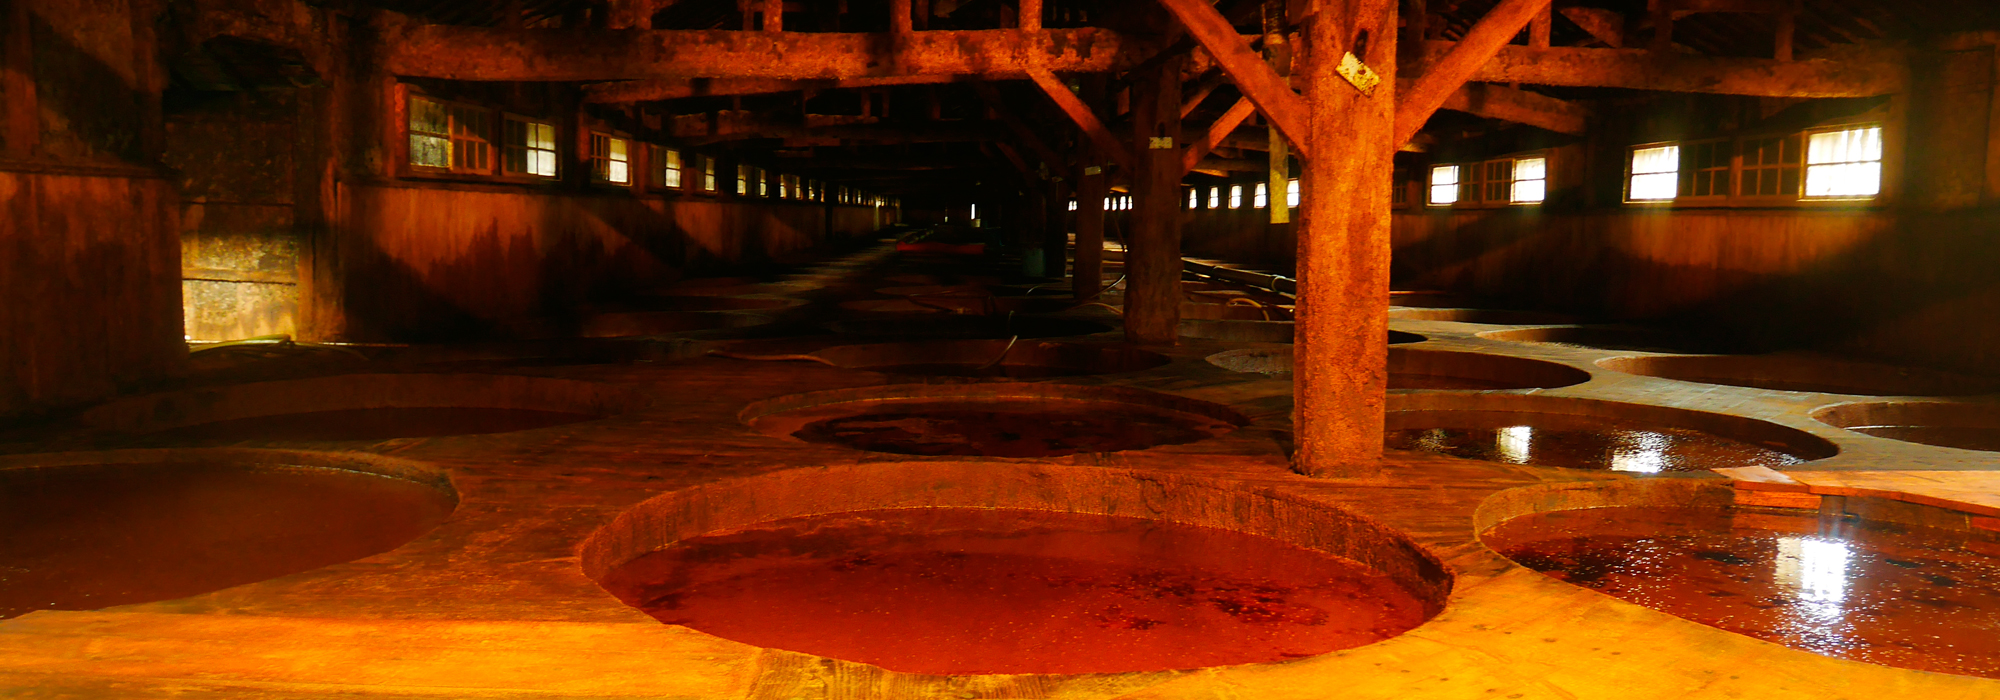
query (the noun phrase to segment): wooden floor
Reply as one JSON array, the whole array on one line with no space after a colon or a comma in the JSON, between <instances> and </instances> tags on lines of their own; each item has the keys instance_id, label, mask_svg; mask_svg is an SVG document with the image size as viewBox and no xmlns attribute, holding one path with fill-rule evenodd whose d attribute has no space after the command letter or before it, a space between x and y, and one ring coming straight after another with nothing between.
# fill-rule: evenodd
<instances>
[{"instance_id":1,"label":"wooden floor","mask_svg":"<svg viewBox=\"0 0 2000 700\"><path fill-rule=\"evenodd\" d=\"M1139 373L1051 381L1132 387L1225 404L1252 418L1252 424L1221 439L1147 450L1035 460L926 458L867 453L769 436L745 426L737 414L752 402L804 392L885 384L887 375L801 362L769 362L698 356L693 352L742 330L650 342L634 362L551 366L495 355L430 365L379 355L365 361L343 353L307 353L251 363L214 362L199 384L342 372L456 369L589 380L637 391L643 406L602 420L514 433L357 443L249 444L243 446L373 453L421 463L447 474L462 500L447 523L401 548L361 560L184 599L86 612L38 612L0 622L0 696L12 698L953 698L1856 698L2000 698L2000 681L1909 671L1823 657L1710 628L1556 581L1510 563L1476 541L1472 514L1491 494L1536 484L1645 478L1394 453L1383 478L1363 481L1313 480L1290 473L1282 454L1291 405L1288 380L1226 371L1202 361L1208 354L1253 345L1191 339L1169 350L1171 364ZM1247 489L1266 489L1351 509L1405 533L1448 563L1458 580L1443 613L1407 634L1369 646L1291 662L1170 672L1076 676L921 676L738 643L657 622L599 589L584 573L578 547L619 513L646 499L688 488L791 471L904 467L914 463L1031 471L1046 466L1165 473ZM2000 517L2000 454L1931 448L1852 434L1811 421L1808 411L1843 398L1685 383L1596 370L1594 360L1624 353L1484 340L1473 334L1495 326L1400 319L1392 327L1431 338L1423 347L1470 349L1551 360L1592 371L1592 382L1525 394L1600 398L1731 413L1777 422L1833 441L1842 454L1762 482L1834 493L1893 494ZM873 250L803 277L815 283L770 290L825 303L869 288L853 279L883 258ZM15 439L9 453L161 446L158 442L55 427ZM808 350L840 342L835 336L758 340L759 352ZM39 460L19 453L0 465ZM1696 475L1726 486L1730 476ZM808 305L776 314L813 313Z\"/></svg>"}]
</instances>

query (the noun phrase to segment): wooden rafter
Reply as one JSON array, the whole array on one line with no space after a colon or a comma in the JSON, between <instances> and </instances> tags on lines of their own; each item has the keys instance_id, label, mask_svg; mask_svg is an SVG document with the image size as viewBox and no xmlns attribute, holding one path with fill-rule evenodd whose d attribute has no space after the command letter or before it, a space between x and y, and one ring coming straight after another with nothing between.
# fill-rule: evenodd
<instances>
[{"instance_id":1,"label":"wooden rafter","mask_svg":"<svg viewBox=\"0 0 2000 700\"><path fill-rule=\"evenodd\" d=\"M1422 128L1431 115L1456 93L1478 70L1548 7L1550 0L1503 0L1491 10L1447 52L1435 61L1427 63L1427 68L1406 91L1399 91L1394 137L1397 144L1405 143Z\"/></svg>"},{"instance_id":2,"label":"wooden rafter","mask_svg":"<svg viewBox=\"0 0 2000 700\"><path fill-rule=\"evenodd\" d=\"M1470 80L1483 82L1585 87L1609 87L1659 91L1777 97L1864 97L1903 92L1909 80L1908 60L1903 54L1890 51L1858 51L1845 57L1784 61L1766 59L1655 53L1641 49L1534 48L1523 46L1504 46L1491 60L1477 68ZM1427 53L1438 56L1450 50L1452 42L1427 42Z\"/></svg>"},{"instance_id":3,"label":"wooden rafter","mask_svg":"<svg viewBox=\"0 0 2000 700\"><path fill-rule=\"evenodd\" d=\"M975 90L992 111L1022 145L1026 146L1038 159L1047 164L1051 172L1061 172L1066 160L1061 156L1020 119L1015 110L1009 107L1001 97L996 87L989 83L980 82L974 85Z\"/></svg>"},{"instance_id":4,"label":"wooden rafter","mask_svg":"<svg viewBox=\"0 0 2000 700\"><path fill-rule=\"evenodd\" d=\"M1218 119L1200 140L1189 144L1183 155L1182 170L1184 174L1193 170L1200 161L1211 151L1220 144L1255 111L1255 105L1247 98L1241 98Z\"/></svg>"},{"instance_id":5,"label":"wooden rafter","mask_svg":"<svg viewBox=\"0 0 2000 700\"><path fill-rule=\"evenodd\" d=\"M1098 148L1101 153L1110 157L1123 168L1129 171L1133 166L1134 161L1130 150L1111 132L1088 106L1050 71L1039 67L1028 70L1029 78L1046 93Z\"/></svg>"},{"instance_id":6,"label":"wooden rafter","mask_svg":"<svg viewBox=\"0 0 2000 700\"><path fill-rule=\"evenodd\" d=\"M393 75L468 80L593 81L680 78L848 79L916 75L1018 75L1032 66L1053 71L1098 72L1118 70L1133 60L1130 41L1103 29L928 31L904 35L844 33L640 30L549 31L419 24L404 18L383 20L382 66Z\"/></svg>"},{"instance_id":7,"label":"wooden rafter","mask_svg":"<svg viewBox=\"0 0 2000 700\"><path fill-rule=\"evenodd\" d=\"M1456 111L1533 126L1555 132L1576 135L1583 135L1591 111L1581 105L1528 91L1493 84L1468 83L1446 100L1441 109Z\"/></svg>"},{"instance_id":8,"label":"wooden rafter","mask_svg":"<svg viewBox=\"0 0 2000 700\"><path fill-rule=\"evenodd\" d=\"M968 80L968 76L952 75L912 75L877 78L800 80L741 78L731 79L670 79L609 82L585 86L584 93L586 103L630 103L710 96L732 96L770 94L810 90L852 89L904 85L948 83Z\"/></svg>"},{"instance_id":9,"label":"wooden rafter","mask_svg":"<svg viewBox=\"0 0 2000 700\"><path fill-rule=\"evenodd\" d=\"M1229 76L1243 94L1251 100L1293 143L1301 158L1309 158L1310 150L1304 138L1308 113L1305 102L1291 87L1288 80L1281 76L1260 56L1215 7L1202 0L1160 0L1161 4L1172 13Z\"/></svg>"}]
</instances>

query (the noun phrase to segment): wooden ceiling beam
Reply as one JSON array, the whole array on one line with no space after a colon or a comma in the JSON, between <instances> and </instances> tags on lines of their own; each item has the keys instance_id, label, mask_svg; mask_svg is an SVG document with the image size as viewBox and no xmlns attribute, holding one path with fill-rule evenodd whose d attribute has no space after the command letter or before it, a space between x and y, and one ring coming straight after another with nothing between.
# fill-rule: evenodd
<instances>
[{"instance_id":1,"label":"wooden ceiling beam","mask_svg":"<svg viewBox=\"0 0 2000 700\"><path fill-rule=\"evenodd\" d=\"M1279 75L1219 11L1204 0L1160 0L1160 4L1178 19L1238 87L1292 143L1302 160L1310 157L1310 145L1306 140L1308 111L1304 98L1292 90L1288 79Z\"/></svg>"},{"instance_id":2,"label":"wooden ceiling beam","mask_svg":"<svg viewBox=\"0 0 2000 700\"><path fill-rule=\"evenodd\" d=\"M405 16L383 13L383 67L392 75L478 81L596 81L675 78L853 79L921 75L981 75L1022 73L1030 67L1064 72L1105 72L1117 70L1136 61L1137 43L1104 29L926 31L904 35L851 33L754 32L706 30L598 30L552 31L421 24Z\"/></svg>"},{"instance_id":3,"label":"wooden ceiling beam","mask_svg":"<svg viewBox=\"0 0 2000 700\"><path fill-rule=\"evenodd\" d=\"M1493 84L1469 83L1449 98L1441 108L1496 119L1532 126L1563 134L1580 135L1584 133L1591 111L1581 105L1532 92Z\"/></svg>"},{"instance_id":4,"label":"wooden ceiling beam","mask_svg":"<svg viewBox=\"0 0 2000 700\"><path fill-rule=\"evenodd\" d=\"M738 96L781 93L810 90L856 89L889 86L946 83L973 80L978 76L946 75L909 75L873 78L798 80L747 78L641 80L600 83L584 87L585 102L594 103L630 103L712 96Z\"/></svg>"},{"instance_id":5,"label":"wooden ceiling beam","mask_svg":"<svg viewBox=\"0 0 2000 700\"><path fill-rule=\"evenodd\" d=\"M1456 93L1485 64L1549 6L1551 0L1502 0L1442 56L1424 63L1425 69L1409 88L1398 92L1394 132L1395 143L1401 145L1420 131L1431 115Z\"/></svg>"},{"instance_id":6,"label":"wooden ceiling beam","mask_svg":"<svg viewBox=\"0 0 2000 700\"><path fill-rule=\"evenodd\" d=\"M1524 46L1503 46L1491 60L1478 67L1471 79L1480 82L1582 87L1607 87L1657 91L1779 97L1864 97L1903 92L1908 81L1908 62L1903 55L1889 51L1859 51L1841 57L1786 61L1763 59L1656 53L1641 49L1532 48ZM1427 42L1426 50L1435 56L1449 52L1452 42Z\"/></svg>"}]
</instances>

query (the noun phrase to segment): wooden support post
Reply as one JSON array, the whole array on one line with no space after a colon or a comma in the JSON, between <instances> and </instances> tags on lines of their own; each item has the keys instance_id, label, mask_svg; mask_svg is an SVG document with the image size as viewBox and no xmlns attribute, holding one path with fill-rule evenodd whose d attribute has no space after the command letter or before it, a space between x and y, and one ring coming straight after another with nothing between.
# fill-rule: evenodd
<instances>
[{"instance_id":1,"label":"wooden support post","mask_svg":"<svg viewBox=\"0 0 2000 700\"><path fill-rule=\"evenodd\" d=\"M1794 40L1797 13L1788 12L1778 15L1777 20L1776 33L1774 41L1774 59L1781 61L1789 61L1793 60Z\"/></svg>"},{"instance_id":2,"label":"wooden support post","mask_svg":"<svg viewBox=\"0 0 2000 700\"><path fill-rule=\"evenodd\" d=\"M763 31L770 32L783 32L783 24L784 4L783 0L762 0L763 26Z\"/></svg>"},{"instance_id":3,"label":"wooden support post","mask_svg":"<svg viewBox=\"0 0 2000 700\"><path fill-rule=\"evenodd\" d=\"M912 0L890 0L890 23L892 35L906 36L913 32L913 15Z\"/></svg>"},{"instance_id":4,"label":"wooden support post","mask_svg":"<svg viewBox=\"0 0 2000 700\"><path fill-rule=\"evenodd\" d=\"M1104 200L1108 193L1108 183L1103 167L1109 158L1097 152L1090 139L1076 139L1077 163L1075 189L1078 207L1073 216L1076 235L1073 286L1073 298L1079 301L1095 301L1103 287L1102 260L1104 224ZM1080 99L1091 110L1101 109L1105 101L1106 76L1102 74L1082 75Z\"/></svg>"},{"instance_id":5,"label":"wooden support post","mask_svg":"<svg viewBox=\"0 0 2000 700\"><path fill-rule=\"evenodd\" d=\"M1504 0L1491 10L1443 57L1428 64L1425 71L1400 98L1397 108L1395 136L1398 145L1408 142L1424 125L1431 115L1477 71L1515 37L1535 17L1548 7L1550 0Z\"/></svg>"},{"instance_id":6,"label":"wooden support post","mask_svg":"<svg viewBox=\"0 0 2000 700\"><path fill-rule=\"evenodd\" d=\"M1067 226L1068 180L1055 174L1043 187L1045 211L1043 247L1044 252L1045 276L1061 280L1068 275L1068 250L1070 226Z\"/></svg>"},{"instance_id":7,"label":"wooden support post","mask_svg":"<svg viewBox=\"0 0 2000 700\"><path fill-rule=\"evenodd\" d=\"M1671 51L1674 18L1672 10L1673 4L1672 0L1652 0L1650 6L1653 29L1650 45L1650 49L1656 52L1663 53Z\"/></svg>"},{"instance_id":8,"label":"wooden support post","mask_svg":"<svg viewBox=\"0 0 2000 700\"><path fill-rule=\"evenodd\" d=\"M1028 75L1098 147L1102 154L1129 171L1135 167L1134 154L1112 134L1097 116L1095 110L1078 98L1076 94L1047 70L1039 68L1030 68Z\"/></svg>"},{"instance_id":9,"label":"wooden support post","mask_svg":"<svg viewBox=\"0 0 2000 700\"><path fill-rule=\"evenodd\" d=\"M31 159L39 151L41 132L38 93L34 71L34 53L28 4L17 0L0 6L0 39L0 94L5 96L4 133L0 133L0 138L4 138L5 156L14 159Z\"/></svg>"},{"instance_id":10,"label":"wooden support post","mask_svg":"<svg viewBox=\"0 0 2000 700\"><path fill-rule=\"evenodd\" d=\"M1312 15L1306 31L1305 97L1311 108L1310 134L1321 156L1305 162L1297 257L1299 288L1295 335L1294 469L1305 475L1327 477L1370 477L1379 475L1383 447L1387 375L1387 313L1392 156L1397 149L1396 52L1396 0L1316 0L1320 10ZM1371 96L1360 93L1335 70L1343 55L1351 51L1384 80Z\"/></svg>"},{"instance_id":11,"label":"wooden support post","mask_svg":"<svg viewBox=\"0 0 2000 700\"><path fill-rule=\"evenodd\" d=\"M1230 22L1215 7L1204 0L1160 0L1161 4L1172 13L1230 77L1245 96L1249 97L1266 116L1293 139L1303 157L1310 157L1310 152L1300 137L1306 127L1305 104L1289 83L1252 50Z\"/></svg>"},{"instance_id":12,"label":"wooden support post","mask_svg":"<svg viewBox=\"0 0 2000 700\"><path fill-rule=\"evenodd\" d=\"M1529 26L1530 46L1538 48L1547 48L1551 46L1552 23L1552 4L1543 6L1541 11L1534 16Z\"/></svg>"},{"instance_id":13,"label":"wooden support post","mask_svg":"<svg viewBox=\"0 0 2000 700\"><path fill-rule=\"evenodd\" d=\"M1128 342L1169 345L1178 339L1181 263L1180 257L1182 153L1176 142L1181 132L1179 120L1182 57L1175 57L1139 74L1132 88L1133 130L1131 183L1133 200L1125 265L1129 281L1124 309L1125 333Z\"/></svg>"},{"instance_id":14,"label":"wooden support post","mask_svg":"<svg viewBox=\"0 0 2000 700\"><path fill-rule=\"evenodd\" d=\"M1042 0L1019 0L1018 13L1018 27L1023 30L1040 30L1042 26L1043 4Z\"/></svg>"},{"instance_id":15,"label":"wooden support post","mask_svg":"<svg viewBox=\"0 0 2000 700\"><path fill-rule=\"evenodd\" d=\"M1290 150L1283 134L1276 126L1267 124L1267 169L1266 187L1268 218L1269 224L1288 224L1291 220L1286 194L1290 176L1289 164ZM1264 21L1264 57L1280 75L1290 79L1293 57L1287 34L1288 24L1284 3L1271 0L1265 4ZM1415 10L1420 17L1425 3L1421 0L1415 0Z\"/></svg>"}]
</instances>

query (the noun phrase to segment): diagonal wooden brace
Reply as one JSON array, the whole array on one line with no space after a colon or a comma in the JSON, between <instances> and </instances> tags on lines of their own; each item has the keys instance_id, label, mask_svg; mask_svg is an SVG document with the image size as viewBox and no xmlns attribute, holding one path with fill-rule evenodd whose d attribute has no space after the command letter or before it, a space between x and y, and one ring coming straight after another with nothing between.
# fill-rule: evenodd
<instances>
[{"instance_id":1,"label":"diagonal wooden brace","mask_svg":"<svg viewBox=\"0 0 2000 700\"><path fill-rule=\"evenodd\" d=\"M1202 140L1189 145L1183 155L1182 168L1183 175L1192 171L1201 160L1205 156L1223 141L1255 111L1255 105L1247 98L1241 98L1212 125Z\"/></svg>"},{"instance_id":2,"label":"diagonal wooden brace","mask_svg":"<svg viewBox=\"0 0 2000 700\"><path fill-rule=\"evenodd\" d=\"M1394 137L1396 145L1404 144L1416 135L1434 112L1445 104L1473 75L1548 7L1551 0L1504 0L1491 10L1444 56L1430 65L1408 90L1399 92Z\"/></svg>"},{"instance_id":3,"label":"diagonal wooden brace","mask_svg":"<svg viewBox=\"0 0 2000 700\"><path fill-rule=\"evenodd\" d=\"M1172 13L1220 66L1246 97L1293 142L1294 149L1301 158L1309 158L1310 146L1305 139L1308 111L1304 99L1290 88L1289 83L1259 55L1216 8L1204 0L1160 0L1162 6Z\"/></svg>"},{"instance_id":4,"label":"diagonal wooden brace","mask_svg":"<svg viewBox=\"0 0 2000 700\"><path fill-rule=\"evenodd\" d=\"M1108 155L1122 168L1128 172L1134 169L1134 159L1129 149L1110 131L1087 105L1049 70L1039 67L1032 67L1027 70L1028 75L1075 123L1097 147L1101 153Z\"/></svg>"}]
</instances>

